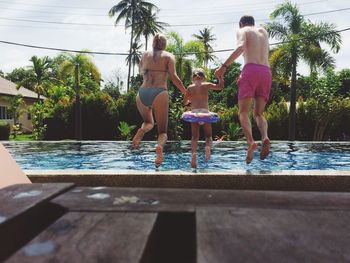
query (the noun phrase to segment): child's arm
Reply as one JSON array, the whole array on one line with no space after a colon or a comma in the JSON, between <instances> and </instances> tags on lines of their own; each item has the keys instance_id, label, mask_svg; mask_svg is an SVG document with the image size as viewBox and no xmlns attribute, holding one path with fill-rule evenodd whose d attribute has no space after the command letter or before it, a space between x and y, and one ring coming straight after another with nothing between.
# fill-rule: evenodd
<instances>
[{"instance_id":1,"label":"child's arm","mask_svg":"<svg viewBox=\"0 0 350 263\"><path fill-rule=\"evenodd\" d=\"M217 84L209 82L206 83L208 89L218 90L222 90L224 87L224 78L222 75L218 80L220 81Z\"/></svg>"}]
</instances>

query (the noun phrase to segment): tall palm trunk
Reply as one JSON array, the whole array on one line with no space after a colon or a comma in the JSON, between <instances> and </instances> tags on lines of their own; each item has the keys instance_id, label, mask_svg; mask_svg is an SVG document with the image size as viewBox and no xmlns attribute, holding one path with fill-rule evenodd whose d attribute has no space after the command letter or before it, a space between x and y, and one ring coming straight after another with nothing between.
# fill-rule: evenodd
<instances>
[{"instance_id":1,"label":"tall palm trunk","mask_svg":"<svg viewBox=\"0 0 350 263\"><path fill-rule=\"evenodd\" d=\"M129 55L130 55L128 71L127 88L127 92L129 91L130 81L131 69L131 65L132 55L131 57L132 52L133 42L134 26L134 15L135 5L135 1L133 1L132 17L131 32L130 44Z\"/></svg>"},{"instance_id":2,"label":"tall palm trunk","mask_svg":"<svg viewBox=\"0 0 350 263\"><path fill-rule=\"evenodd\" d=\"M297 64L297 56L296 52L293 51L292 58L292 70L291 81L290 100L289 120L289 137L288 137L290 141L294 141L295 140L295 136L296 116L296 80L297 74L296 70Z\"/></svg>"}]
</instances>

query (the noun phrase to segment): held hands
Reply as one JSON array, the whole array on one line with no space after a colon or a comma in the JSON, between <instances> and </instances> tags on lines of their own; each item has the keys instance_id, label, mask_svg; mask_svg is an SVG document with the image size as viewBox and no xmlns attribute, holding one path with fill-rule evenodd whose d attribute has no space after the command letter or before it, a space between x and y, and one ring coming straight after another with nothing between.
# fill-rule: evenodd
<instances>
[{"instance_id":1,"label":"held hands","mask_svg":"<svg viewBox=\"0 0 350 263\"><path fill-rule=\"evenodd\" d=\"M224 73L226 72L226 68L227 68L226 66L222 65L220 68L216 69L214 74L216 78L220 79L223 78Z\"/></svg>"}]
</instances>

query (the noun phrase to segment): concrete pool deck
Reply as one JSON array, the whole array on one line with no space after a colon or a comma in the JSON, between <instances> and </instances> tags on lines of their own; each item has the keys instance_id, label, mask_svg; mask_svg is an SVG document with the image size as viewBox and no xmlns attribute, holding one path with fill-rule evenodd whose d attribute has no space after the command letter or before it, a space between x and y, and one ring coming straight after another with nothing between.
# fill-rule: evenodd
<instances>
[{"instance_id":1,"label":"concrete pool deck","mask_svg":"<svg viewBox=\"0 0 350 263\"><path fill-rule=\"evenodd\" d=\"M33 183L72 182L79 186L106 186L129 187L177 188L212 189L236 189L259 190L311 191L342 192L350 192L350 171L320 170L292 170L270 171L253 171L239 170L219 172L207 172L203 173L199 172L171 171L152 171L146 172L142 171L128 170L115 171L111 170L25 170L26 174Z\"/></svg>"}]
</instances>

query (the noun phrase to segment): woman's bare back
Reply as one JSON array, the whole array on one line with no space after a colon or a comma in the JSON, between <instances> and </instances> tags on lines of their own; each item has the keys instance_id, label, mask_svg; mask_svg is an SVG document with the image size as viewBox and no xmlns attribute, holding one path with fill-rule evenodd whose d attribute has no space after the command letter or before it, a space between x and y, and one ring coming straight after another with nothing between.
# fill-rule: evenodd
<instances>
[{"instance_id":1,"label":"woman's bare back","mask_svg":"<svg viewBox=\"0 0 350 263\"><path fill-rule=\"evenodd\" d=\"M156 87L160 87L167 88L167 78L169 59L170 61L171 57L170 53L163 51L149 51L144 53L140 65L140 70L143 75L143 82L142 87L147 88Z\"/></svg>"}]
</instances>

